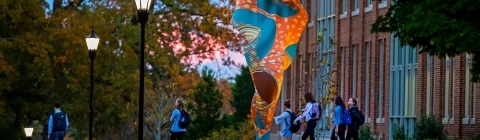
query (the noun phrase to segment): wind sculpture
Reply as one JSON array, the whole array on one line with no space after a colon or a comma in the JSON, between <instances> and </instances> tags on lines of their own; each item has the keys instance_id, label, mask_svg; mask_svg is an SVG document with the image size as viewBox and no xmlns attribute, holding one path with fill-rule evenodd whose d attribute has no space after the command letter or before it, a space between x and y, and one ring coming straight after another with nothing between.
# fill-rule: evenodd
<instances>
[{"instance_id":1,"label":"wind sculpture","mask_svg":"<svg viewBox=\"0 0 480 140\"><path fill-rule=\"evenodd\" d=\"M236 0L236 4L231 23L245 38L248 42L244 48L245 56L256 90L253 97L251 105L251 115L254 121L254 125L256 130L256 139L265 140L269 139L270 130L276 103L280 94L283 77L283 71L288 68L296 54L297 44L300 37L308 21L308 14L302 6L300 0Z\"/></svg>"}]
</instances>

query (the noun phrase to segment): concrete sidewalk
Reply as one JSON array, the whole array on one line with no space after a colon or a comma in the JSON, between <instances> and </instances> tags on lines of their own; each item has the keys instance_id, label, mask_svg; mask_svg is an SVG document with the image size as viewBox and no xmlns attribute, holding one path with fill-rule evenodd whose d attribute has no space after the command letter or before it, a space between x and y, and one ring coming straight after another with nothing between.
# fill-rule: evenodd
<instances>
[{"instance_id":1,"label":"concrete sidewalk","mask_svg":"<svg viewBox=\"0 0 480 140\"><path fill-rule=\"evenodd\" d=\"M276 134L271 134L270 136L270 140L282 140L280 135ZM294 135L291 140L301 140L301 136L303 135ZM330 140L330 137L323 137L321 138L316 138L316 140Z\"/></svg>"}]
</instances>

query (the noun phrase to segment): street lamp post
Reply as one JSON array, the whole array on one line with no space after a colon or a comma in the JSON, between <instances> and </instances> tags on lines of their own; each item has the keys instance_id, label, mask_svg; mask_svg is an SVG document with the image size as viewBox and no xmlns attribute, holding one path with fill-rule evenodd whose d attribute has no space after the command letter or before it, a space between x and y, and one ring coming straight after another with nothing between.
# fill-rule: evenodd
<instances>
[{"instance_id":1,"label":"street lamp post","mask_svg":"<svg viewBox=\"0 0 480 140\"><path fill-rule=\"evenodd\" d=\"M90 108L89 115L89 140L92 140L92 135L93 135L92 131L93 119L93 86L94 88L93 79L94 61L96 54L96 50L98 46L100 38L95 34L95 31L92 25L91 33L87 36L86 41L89 52L89 56L91 60L91 65L90 63L91 68L90 79L90 97L89 104Z\"/></svg>"},{"instance_id":2,"label":"street lamp post","mask_svg":"<svg viewBox=\"0 0 480 140\"><path fill-rule=\"evenodd\" d=\"M24 129L25 133L28 140L30 140L33 132L33 128L27 127L25 128Z\"/></svg>"},{"instance_id":3,"label":"street lamp post","mask_svg":"<svg viewBox=\"0 0 480 140\"><path fill-rule=\"evenodd\" d=\"M138 126L138 140L143 140L143 127L144 123L143 119L144 107L144 75L145 61L144 57L145 49L145 43L144 45L145 39L145 25L148 20L148 14L150 6L151 1L149 0L135 0L137 8L138 19L141 25L141 41L140 62L140 81L139 102L139 108L138 113L139 111Z\"/></svg>"}]
</instances>

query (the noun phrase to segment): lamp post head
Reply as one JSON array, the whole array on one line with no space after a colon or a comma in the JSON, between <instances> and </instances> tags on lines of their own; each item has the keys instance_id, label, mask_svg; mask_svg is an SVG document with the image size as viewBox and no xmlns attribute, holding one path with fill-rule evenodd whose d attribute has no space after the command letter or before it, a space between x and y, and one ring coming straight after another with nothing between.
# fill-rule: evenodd
<instances>
[{"instance_id":1,"label":"lamp post head","mask_svg":"<svg viewBox=\"0 0 480 140\"><path fill-rule=\"evenodd\" d=\"M86 37L86 41L88 49L88 50L92 51L96 51L99 43L100 38L95 34L95 31L92 25L92 29L90 34Z\"/></svg>"},{"instance_id":2,"label":"lamp post head","mask_svg":"<svg viewBox=\"0 0 480 140\"><path fill-rule=\"evenodd\" d=\"M24 129L24 130L26 134L27 137L31 137L33 132L33 128L27 128L29 127L25 128Z\"/></svg>"},{"instance_id":3,"label":"lamp post head","mask_svg":"<svg viewBox=\"0 0 480 140\"><path fill-rule=\"evenodd\" d=\"M137 11L148 11L150 7L151 1L152 0L135 0L137 9Z\"/></svg>"}]
</instances>

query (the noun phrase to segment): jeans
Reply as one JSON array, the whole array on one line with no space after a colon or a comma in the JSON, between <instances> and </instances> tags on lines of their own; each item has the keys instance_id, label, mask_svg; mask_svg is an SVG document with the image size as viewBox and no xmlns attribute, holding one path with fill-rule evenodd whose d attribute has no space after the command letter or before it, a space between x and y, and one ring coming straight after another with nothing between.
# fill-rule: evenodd
<instances>
[{"instance_id":1,"label":"jeans","mask_svg":"<svg viewBox=\"0 0 480 140\"><path fill-rule=\"evenodd\" d=\"M315 132L314 131L317 124L316 121L312 120L308 120L310 121L307 121L307 128L303 134L302 136L302 140L306 140L308 136L310 139L311 140L315 140L315 134L314 134Z\"/></svg>"},{"instance_id":2,"label":"jeans","mask_svg":"<svg viewBox=\"0 0 480 140\"><path fill-rule=\"evenodd\" d=\"M183 135L184 137L185 132L171 132L171 135L170 140L183 140Z\"/></svg>"},{"instance_id":3,"label":"jeans","mask_svg":"<svg viewBox=\"0 0 480 140\"><path fill-rule=\"evenodd\" d=\"M52 133L49 138L49 140L63 140L65 136L65 132L63 131L59 131Z\"/></svg>"}]
</instances>

